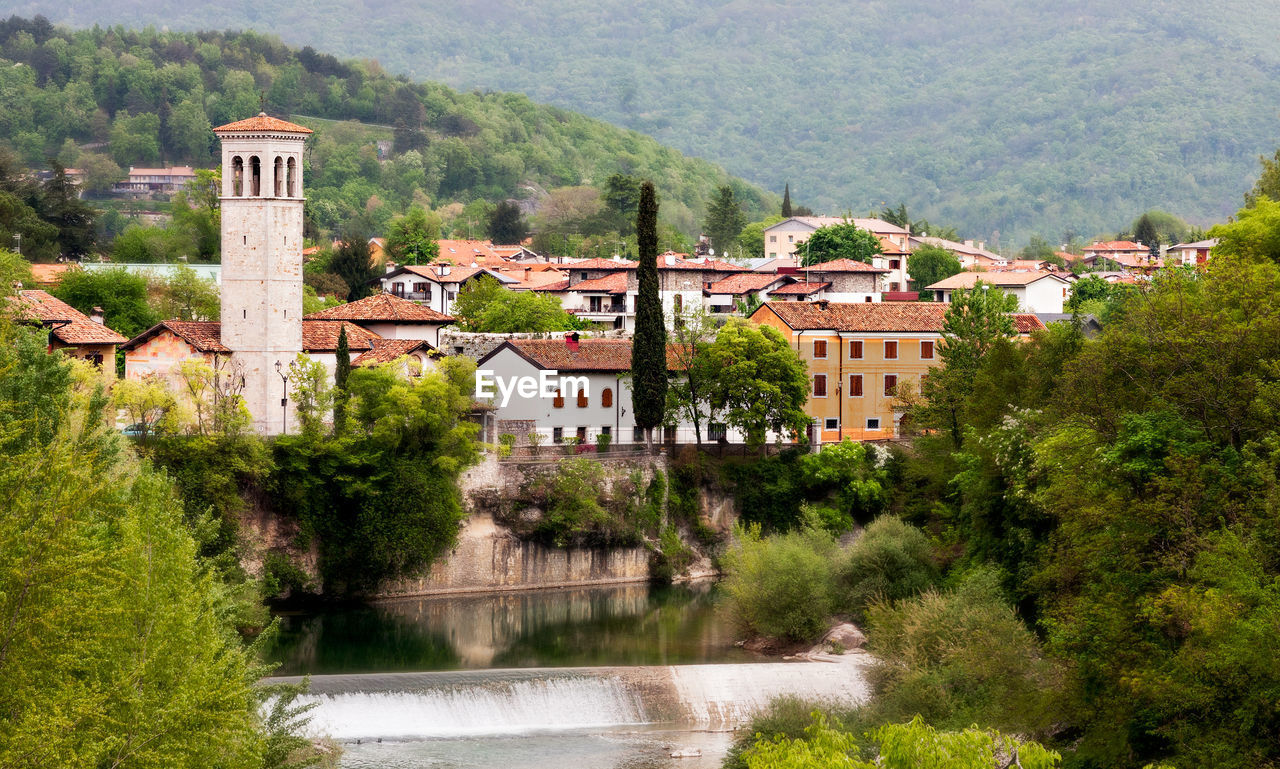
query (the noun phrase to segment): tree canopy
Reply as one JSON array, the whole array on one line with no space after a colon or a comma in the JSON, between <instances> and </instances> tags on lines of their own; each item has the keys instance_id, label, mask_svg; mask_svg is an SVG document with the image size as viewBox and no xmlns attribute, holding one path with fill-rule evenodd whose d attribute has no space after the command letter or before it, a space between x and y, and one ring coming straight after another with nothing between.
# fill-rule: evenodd
<instances>
[{"instance_id":1,"label":"tree canopy","mask_svg":"<svg viewBox=\"0 0 1280 769\"><path fill-rule=\"evenodd\" d=\"M859 228L851 221L819 228L814 231L803 244L797 247L797 252L802 254L802 265L807 266L824 263L838 259L848 259L870 263L873 257L883 252L881 244L874 234Z\"/></svg>"}]
</instances>

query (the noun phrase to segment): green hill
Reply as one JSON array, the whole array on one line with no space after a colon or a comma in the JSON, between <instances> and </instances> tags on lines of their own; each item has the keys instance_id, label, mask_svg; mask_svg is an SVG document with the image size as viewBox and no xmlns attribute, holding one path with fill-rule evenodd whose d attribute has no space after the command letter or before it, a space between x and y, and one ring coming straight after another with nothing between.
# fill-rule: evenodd
<instances>
[{"instance_id":1,"label":"green hill","mask_svg":"<svg viewBox=\"0 0 1280 769\"><path fill-rule=\"evenodd\" d=\"M1017 0L944 0L761 2L742 0L487 0L462 4L408 0L229 2L210 5L162 0L99 0L93 4L45 0L18 0L14 9L77 25L103 22L193 28L251 27L343 55L377 58L388 69L465 88L512 90L640 131L778 192L789 179L794 199L819 209L864 211L905 200L913 215L956 225L969 236L1009 242L1039 232L1056 241L1068 227L1082 234L1122 227L1146 207L1162 207L1203 225L1234 210L1257 171L1257 157L1280 144L1275 105L1280 102L1280 12L1263 0L1155 0L1148 2Z\"/></svg>"},{"instance_id":2,"label":"green hill","mask_svg":"<svg viewBox=\"0 0 1280 769\"><path fill-rule=\"evenodd\" d=\"M91 170L91 186L105 187L115 166L191 163L207 166L213 162L214 138L210 127L258 113L260 108L315 128L307 153L308 211L314 224L330 231L357 213L368 212L379 230L395 214L416 203L441 209L454 203L452 216L482 226L484 209L463 204L512 198L543 198L548 190L586 185L602 189L615 173L653 179L663 198L663 220L687 234L697 234L705 216L705 203L719 185L730 184L751 214L776 208L777 198L700 159L689 158L647 136L510 93L459 93L445 86L390 76L375 62L344 61L308 48L294 50L273 37L252 33L130 31L123 28L72 30L14 17L0 24L0 139L31 167L42 167L50 157Z\"/></svg>"}]
</instances>

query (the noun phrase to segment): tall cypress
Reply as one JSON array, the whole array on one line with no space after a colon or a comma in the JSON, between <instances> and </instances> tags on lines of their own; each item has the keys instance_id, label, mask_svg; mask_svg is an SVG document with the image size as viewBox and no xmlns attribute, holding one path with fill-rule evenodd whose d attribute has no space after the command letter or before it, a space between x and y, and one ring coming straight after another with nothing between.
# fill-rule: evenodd
<instances>
[{"instance_id":1,"label":"tall cypress","mask_svg":"<svg viewBox=\"0 0 1280 769\"><path fill-rule=\"evenodd\" d=\"M792 206L789 191L789 181L784 188L784 196L781 209L781 214L784 219L792 217Z\"/></svg>"},{"instance_id":2,"label":"tall cypress","mask_svg":"<svg viewBox=\"0 0 1280 769\"><path fill-rule=\"evenodd\" d=\"M632 349L632 389L633 411L637 425L645 430L647 442L652 443L652 429L662 424L665 409L667 384L666 347L666 332L660 296L657 266L658 247L657 228L658 204L654 185L646 180L641 187L636 224L639 262L637 273L638 291L636 314L636 328Z\"/></svg>"},{"instance_id":3,"label":"tall cypress","mask_svg":"<svg viewBox=\"0 0 1280 769\"><path fill-rule=\"evenodd\" d=\"M334 406L334 432L340 432L345 425L345 414L348 396L347 387L347 381L351 366L348 340L345 331L345 323L340 328L336 352Z\"/></svg>"}]
</instances>

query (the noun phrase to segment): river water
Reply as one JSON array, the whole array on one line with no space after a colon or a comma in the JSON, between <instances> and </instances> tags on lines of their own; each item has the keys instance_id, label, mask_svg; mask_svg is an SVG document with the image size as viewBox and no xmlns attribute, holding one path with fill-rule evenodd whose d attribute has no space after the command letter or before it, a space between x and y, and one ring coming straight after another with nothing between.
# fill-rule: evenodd
<instances>
[{"instance_id":1,"label":"river water","mask_svg":"<svg viewBox=\"0 0 1280 769\"><path fill-rule=\"evenodd\" d=\"M733 738L729 730L744 724L750 712L780 693L803 693L852 702L867 696L861 668L855 665L789 664L761 659L734 646L732 632L718 615L719 593L712 585L669 588L626 585L606 588L526 592L387 601L370 606L281 615L282 631L269 651L281 676L312 675L313 732L332 736L344 746L343 769L552 769L716 769ZM699 755L673 759L673 751Z\"/></svg>"}]
</instances>

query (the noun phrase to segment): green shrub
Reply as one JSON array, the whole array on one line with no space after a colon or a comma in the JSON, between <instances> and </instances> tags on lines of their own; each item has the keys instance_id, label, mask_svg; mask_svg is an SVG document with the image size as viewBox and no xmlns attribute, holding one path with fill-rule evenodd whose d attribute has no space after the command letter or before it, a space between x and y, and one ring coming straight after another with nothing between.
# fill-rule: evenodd
<instances>
[{"instance_id":1,"label":"green shrub","mask_svg":"<svg viewBox=\"0 0 1280 769\"><path fill-rule=\"evenodd\" d=\"M837 548L834 539L828 532L807 527L789 533L761 537L758 526L738 531L738 540L724 556L725 588L731 617L740 630L747 633L797 641L812 640L824 630L832 608L833 578L833 560Z\"/></svg>"},{"instance_id":2,"label":"green shrub","mask_svg":"<svg viewBox=\"0 0 1280 769\"><path fill-rule=\"evenodd\" d=\"M503 458L510 457L512 453L517 440L515 434L503 433L498 436L498 455Z\"/></svg>"},{"instance_id":3,"label":"green shrub","mask_svg":"<svg viewBox=\"0 0 1280 769\"><path fill-rule=\"evenodd\" d=\"M597 453L604 453L608 451L611 445L612 439L612 435L608 433L600 433L597 437Z\"/></svg>"},{"instance_id":4,"label":"green shrub","mask_svg":"<svg viewBox=\"0 0 1280 769\"><path fill-rule=\"evenodd\" d=\"M932 558L930 543L925 533L893 516L882 516L871 523L848 551L837 567L837 606L860 622L865 620L868 609L876 601L895 601L916 595L935 585L939 574Z\"/></svg>"},{"instance_id":5,"label":"green shrub","mask_svg":"<svg viewBox=\"0 0 1280 769\"><path fill-rule=\"evenodd\" d=\"M765 708L755 713L746 729L742 730L730 749L721 769L747 769L748 765L742 754L758 742L785 739L803 739L806 735L806 730L813 722L815 712L830 713L831 704L788 695L772 699Z\"/></svg>"},{"instance_id":6,"label":"green shrub","mask_svg":"<svg viewBox=\"0 0 1280 769\"><path fill-rule=\"evenodd\" d=\"M264 599L283 599L302 593L312 591L313 587L310 579L306 573L285 554L277 551L269 551L264 558L262 574L261 591Z\"/></svg>"},{"instance_id":7,"label":"green shrub","mask_svg":"<svg viewBox=\"0 0 1280 769\"><path fill-rule=\"evenodd\" d=\"M938 728L961 728L975 723L1017 733L1033 733L1044 730L1048 723L1046 704L1055 682L1054 670L1041 658L1038 641L1003 600L999 576L994 570L982 569L966 574L955 589L943 593L933 590L896 604L878 603L871 607L868 648L886 664L874 668L873 681L876 691L873 704L880 722L907 720L918 713Z\"/></svg>"},{"instance_id":8,"label":"green shrub","mask_svg":"<svg viewBox=\"0 0 1280 769\"><path fill-rule=\"evenodd\" d=\"M537 431L531 431L526 436L528 444L531 448L532 455L536 455L540 454L541 447L545 440L545 436L541 433Z\"/></svg>"},{"instance_id":9,"label":"green shrub","mask_svg":"<svg viewBox=\"0 0 1280 769\"><path fill-rule=\"evenodd\" d=\"M674 527L668 525L660 532L658 545L653 554L651 573L654 580L669 583L677 576L685 572L697 559L697 554L683 541Z\"/></svg>"}]
</instances>

